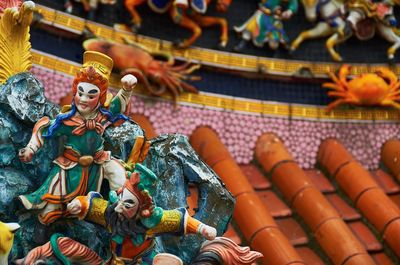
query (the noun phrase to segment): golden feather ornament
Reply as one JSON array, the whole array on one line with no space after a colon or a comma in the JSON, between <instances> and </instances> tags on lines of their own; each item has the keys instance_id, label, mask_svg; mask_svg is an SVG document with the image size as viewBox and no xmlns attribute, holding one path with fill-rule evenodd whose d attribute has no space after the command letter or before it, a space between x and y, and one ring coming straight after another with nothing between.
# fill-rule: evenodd
<instances>
[{"instance_id":1,"label":"golden feather ornament","mask_svg":"<svg viewBox=\"0 0 400 265\"><path fill-rule=\"evenodd\" d=\"M30 69L32 64L30 51L31 47L30 40L29 27L33 17L33 12L36 5L31 1L24 2L15 0L2 0L0 6L0 85L6 82L8 78L18 73L25 72Z\"/></svg>"}]
</instances>

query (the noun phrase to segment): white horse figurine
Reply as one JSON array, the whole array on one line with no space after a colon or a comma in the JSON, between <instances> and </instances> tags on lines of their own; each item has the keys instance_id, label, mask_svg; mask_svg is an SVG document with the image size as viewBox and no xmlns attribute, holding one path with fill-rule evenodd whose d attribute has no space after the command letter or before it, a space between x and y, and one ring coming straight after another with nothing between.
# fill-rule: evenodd
<instances>
[{"instance_id":1,"label":"white horse figurine","mask_svg":"<svg viewBox=\"0 0 400 265\"><path fill-rule=\"evenodd\" d=\"M301 0L304 7L307 20L311 21L315 21L318 17L320 20L314 28L301 32L297 38L292 43L290 49L293 52L299 47L302 42L308 39L314 39L318 38L329 37L326 43L327 50L335 61L340 61L341 59L334 49L334 46L341 41L345 40L344 30L346 23L344 19L345 9L343 0Z\"/></svg>"},{"instance_id":2,"label":"white horse figurine","mask_svg":"<svg viewBox=\"0 0 400 265\"><path fill-rule=\"evenodd\" d=\"M367 37L361 36L360 32L361 22L367 19L373 20L374 24L373 29L377 29L384 39L393 44L387 51L388 58L393 59L396 51L400 46L400 37L396 31L395 27L391 26L384 17L379 17L378 12L371 14L367 14L362 10L355 8L346 9L345 5L343 0L301 0L304 7L307 19L314 22L318 16L321 20L314 28L301 32L297 38L292 43L290 49L292 52L296 50L304 40L318 38L329 37L326 43L326 47L333 60L338 61L342 61L342 57L334 49L336 45L345 41L355 33L358 38L362 40L370 39L374 35L375 31ZM377 3L377 9L381 10L381 7L388 6L387 3ZM370 3L366 0L354 0L355 6L359 3ZM392 10L389 6L385 15L391 15ZM344 16L350 11L347 17Z\"/></svg>"},{"instance_id":3,"label":"white horse figurine","mask_svg":"<svg viewBox=\"0 0 400 265\"><path fill-rule=\"evenodd\" d=\"M396 27L397 22L393 14L393 4L399 4L397 0L392 1L384 0L378 3L367 2L366 0L354 0L349 2L349 14L346 19L349 23L358 39L363 40L367 40L373 37L375 33L375 29L386 41L393 44L387 49L387 55L389 60L393 60L397 49L400 47L400 35ZM359 33L361 28L366 21L374 23L370 30L371 31L364 35Z\"/></svg>"}]
</instances>

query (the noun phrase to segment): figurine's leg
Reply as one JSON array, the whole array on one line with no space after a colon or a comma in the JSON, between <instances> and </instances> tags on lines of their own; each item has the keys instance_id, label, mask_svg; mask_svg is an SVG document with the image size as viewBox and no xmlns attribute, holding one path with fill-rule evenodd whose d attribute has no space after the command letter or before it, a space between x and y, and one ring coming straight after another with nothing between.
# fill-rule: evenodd
<instances>
[{"instance_id":1,"label":"figurine's leg","mask_svg":"<svg viewBox=\"0 0 400 265\"><path fill-rule=\"evenodd\" d=\"M66 194L65 171L60 169L59 171L57 167L53 169L49 176L39 189L32 193L28 195L21 195L18 197L26 209L30 210L33 209L41 209L38 216L39 221L35 227L35 231L34 240L36 244L42 244L48 240L48 237L46 233L47 229L46 226L52 223L64 215L64 212L61 204L56 204L50 203L46 201L42 201L41 199L43 195L51 191L53 195L57 195L61 196ZM54 172L58 172L53 175Z\"/></svg>"},{"instance_id":2,"label":"figurine's leg","mask_svg":"<svg viewBox=\"0 0 400 265\"><path fill-rule=\"evenodd\" d=\"M278 41L274 39L270 39L268 42L268 45L271 50L276 50L279 46L279 41Z\"/></svg>"},{"instance_id":3,"label":"figurine's leg","mask_svg":"<svg viewBox=\"0 0 400 265\"><path fill-rule=\"evenodd\" d=\"M187 16L186 11L186 6L176 5L172 7L170 11L170 15L174 22L175 23L192 31L192 35L190 38L183 41L177 44L179 48L186 48L193 44L199 37L202 33L202 31L200 27L192 20Z\"/></svg>"},{"instance_id":4,"label":"figurine's leg","mask_svg":"<svg viewBox=\"0 0 400 265\"><path fill-rule=\"evenodd\" d=\"M140 5L145 2L143 1L145 0L125 0L124 4L126 8L130 14L132 18L132 22L133 24L132 29L133 31L137 31L141 26L142 19L136 9L136 6Z\"/></svg>"},{"instance_id":5,"label":"figurine's leg","mask_svg":"<svg viewBox=\"0 0 400 265\"><path fill-rule=\"evenodd\" d=\"M95 20L95 16L96 10L94 9L90 9L87 15L87 19L93 21Z\"/></svg>"},{"instance_id":6,"label":"figurine's leg","mask_svg":"<svg viewBox=\"0 0 400 265\"><path fill-rule=\"evenodd\" d=\"M83 6L85 11L88 12L90 11L90 7L89 0L81 0Z\"/></svg>"},{"instance_id":7,"label":"figurine's leg","mask_svg":"<svg viewBox=\"0 0 400 265\"><path fill-rule=\"evenodd\" d=\"M68 13L72 13L73 9L73 6L71 1L70 0L66 0L64 6L66 12Z\"/></svg>"},{"instance_id":8,"label":"figurine's leg","mask_svg":"<svg viewBox=\"0 0 400 265\"><path fill-rule=\"evenodd\" d=\"M340 36L340 34L339 33L335 33L328 39L326 43L326 47L331 56L334 61L342 61L342 58L339 53L334 50L336 49L334 49L336 45L341 43L347 40L351 35L345 36Z\"/></svg>"},{"instance_id":9,"label":"figurine's leg","mask_svg":"<svg viewBox=\"0 0 400 265\"><path fill-rule=\"evenodd\" d=\"M111 190L116 190L124 185L126 178L126 171L123 165L117 160L113 158L111 160L104 163L103 166L104 174L104 178L108 180L109 181L109 185Z\"/></svg>"},{"instance_id":10,"label":"figurine's leg","mask_svg":"<svg viewBox=\"0 0 400 265\"><path fill-rule=\"evenodd\" d=\"M396 51L400 46L400 38L394 31L392 27L384 25L383 23L378 23L377 25L378 31L383 38L389 42L394 44L387 50L387 55L389 60L395 59L394 58Z\"/></svg>"},{"instance_id":11,"label":"figurine's leg","mask_svg":"<svg viewBox=\"0 0 400 265\"><path fill-rule=\"evenodd\" d=\"M202 27L208 27L216 25L218 25L221 27L220 44L221 47L226 47L228 40L228 24L226 19L217 17L205 16L198 14L196 14L191 17Z\"/></svg>"},{"instance_id":12,"label":"figurine's leg","mask_svg":"<svg viewBox=\"0 0 400 265\"><path fill-rule=\"evenodd\" d=\"M56 166L50 171L49 175L40 187L35 191L29 194L25 195L21 195L18 197L22 203L24 207L28 210L32 210L43 209L42 215L48 213L52 208L49 204L47 201L43 201L42 197L50 192L54 195L66 195L66 184L65 171Z\"/></svg>"},{"instance_id":13,"label":"figurine's leg","mask_svg":"<svg viewBox=\"0 0 400 265\"><path fill-rule=\"evenodd\" d=\"M239 52L240 52L245 48L247 44L251 39L251 33L250 31L246 29L241 34L241 39L239 43L234 47L234 51Z\"/></svg>"},{"instance_id":14,"label":"figurine's leg","mask_svg":"<svg viewBox=\"0 0 400 265\"><path fill-rule=\"evenodd\" d=\"M292 43L290 49L291 51L295 51L300 45L302 42L308 39L312 39L316 38L325 37L332 35L334 31L333 30L326 22L319 22L315 27L309 30L301 32L298 36Z\"/></svg>"}]
</instances>

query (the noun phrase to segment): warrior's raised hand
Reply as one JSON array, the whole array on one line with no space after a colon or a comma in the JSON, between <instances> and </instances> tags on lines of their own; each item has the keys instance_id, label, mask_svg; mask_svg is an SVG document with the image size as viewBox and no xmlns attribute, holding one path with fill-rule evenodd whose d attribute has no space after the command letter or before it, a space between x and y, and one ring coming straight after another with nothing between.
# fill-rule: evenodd
<instances>
[{"instance_id":1,"label":"warrior's raised hand","mask_svg":"<svg viewBox=\"0 0 400 265\"><path fill-rule=\"evenodd\" d=\"M122 77L121 81L123 89L127 91L132 91L135 86L136 86L137 82L137 78L134 76L130 74L128 74L123 77Z\"/></svg>"}]
</instances>

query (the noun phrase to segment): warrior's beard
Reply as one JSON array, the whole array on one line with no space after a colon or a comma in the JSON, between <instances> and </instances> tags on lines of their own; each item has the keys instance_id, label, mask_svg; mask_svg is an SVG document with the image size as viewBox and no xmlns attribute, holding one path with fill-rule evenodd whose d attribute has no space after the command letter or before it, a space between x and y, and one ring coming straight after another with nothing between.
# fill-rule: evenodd
<instances>
[{"instance_id":1,"label":"warrior's beard","mask_svg":"<svg viewBox=\"0 0 400 265\"><path fill-rule=\"evenodd\" d=\"M140 220L136 220L136 215L130 219L127 218L121 214L117 213L115 209L118 203L117 202L107 208L105 216L108 226L111 228L112 236L118 235L124 237L128 236L136 239L138 234L145 234L147 229L141 224L140 225Z\"/></svg>"}]
</instances>

